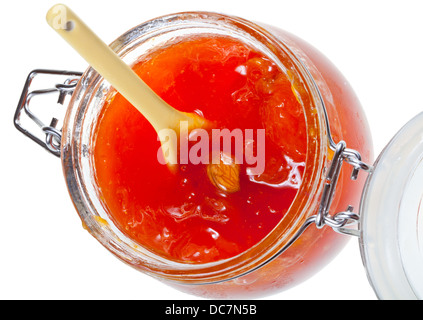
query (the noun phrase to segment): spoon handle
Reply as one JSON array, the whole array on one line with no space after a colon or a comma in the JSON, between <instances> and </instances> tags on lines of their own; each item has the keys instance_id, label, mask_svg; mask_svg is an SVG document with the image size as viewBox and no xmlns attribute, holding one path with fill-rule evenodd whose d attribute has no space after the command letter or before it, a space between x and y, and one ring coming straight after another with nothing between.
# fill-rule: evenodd
<instances>
[{"instance_id":1,"label":"spoon handle","mask_svg":"<svg viewBox=\"0 0 423 320\"><path fill-rule=\"evenodd\" d=\"M140 111L153 126L158 131L165 128L172 128L187 116L176 110L170 106L164 101L150 88L145 83L133 70L120 59L118 55L95 34L72 10L65 5L61 4L55 4L48 12L46 18L49 25L63 38L101 75L136 108Z\"/></svg>"}]
</instances>

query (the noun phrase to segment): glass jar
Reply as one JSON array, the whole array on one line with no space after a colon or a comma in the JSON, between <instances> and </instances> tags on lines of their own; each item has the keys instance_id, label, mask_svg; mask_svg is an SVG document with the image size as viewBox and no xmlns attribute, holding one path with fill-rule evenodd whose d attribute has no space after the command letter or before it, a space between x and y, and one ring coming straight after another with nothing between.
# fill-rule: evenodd
<instances>
[{"instance_id":1,"label":"glass jar","mask_svg":"<svg viewBox=\"0 0 423 320\"><path fill-rule=\"evenodd\" d=\"M318 51L302 40L275 27L257 24L236 17L204 12L187 12L161 17L144 23L130 30L109 45L129 65L135 64L140 56L176 37L204 34L216 34L237 38L264 53L289 74L291 83L303 107L308 129L308 142L306 168L301 186L288 212L271 233L256 245L232 258L205 264L189 264L168 260L142 247L120 231L109 217L101 201L96 183L92 157L95 126L112 86L90 67L84 74L61 72L68 79L50 91L59 93L59 101L71 92L71 97L61 130L57 129L57 119L45 126L29 109L30 100L40 92L29 92L31 81L39 73L58 73L38 69L30 74L15 115L15 125L20 130L61 158L64 174L70 195L84 226L102 245L125 263L185 292L211 298L253 298L268 295L295 285L311 276L326 264L342 249L349 237L341 233L358 235L359 231L354 226L359 218L353 211L359 207L361 195L367 174L358 171L370 171L373 159L371 137L364 113L355 94L339 71ZM21 126L21 119L25 114L36 122L45 136L45 142Z\"/></svg>"}]
</instances>

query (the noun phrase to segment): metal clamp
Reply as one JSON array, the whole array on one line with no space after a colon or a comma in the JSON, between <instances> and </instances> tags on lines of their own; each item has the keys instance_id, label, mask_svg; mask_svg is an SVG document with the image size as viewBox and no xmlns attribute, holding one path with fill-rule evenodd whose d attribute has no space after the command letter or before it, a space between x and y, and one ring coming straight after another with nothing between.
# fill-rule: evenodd
<instances>
[{"instance_id":1,"label":"metal clamp","mask_svg":"<svg viewBox=\"0 0 423 320\"><path fill-rule=\"evenodd\" d=\"M82 72L62 71L38 69L32 71L28 76L17 107L14 117L14 125L18 130L44 148L56 156L60 158L61 130L57 128L59 120L53 117L48 125L47 125L37 116L32 112L29 106L32 99L37 96L50 94L54 93L58 94L57 104L63 105L66 96L72 94L82 74ZM47 89L29 91L33 80L33 79L40 74L52 76L62 76L66 77L64 81L55 85L55 87ZM37 133L27 130L22 124L22 116L26 116L32 120L42 131ZM45 139L43 140L39 137L40 133L45 135Z\"/></svg>"},{"instance_id":2,"label":"metal clamp","mask_svg":"<svg viewBox=\"0 0 423 320\"><path fill-rule=\"evenodd\" d=\"M340 170L344 161L353 166L353 170L351 176L351 180L356 180L360 170L362 170L369 173L373 167L361 161L361 156L356 150L348 149L345 142L341 140L334 148L335 153L333 157L332 162L327 174L324 187L320 205L318 213L313 218L318 229L322 228L326 225L332 227L336 232L350 235L359 236L359 230L349 228L353 225L359 223L359 215L353 212L353 208L350 204L345 211L337 213L330 217L329 211L334 195L339 177Z\"/></svg>"}]
</instances>

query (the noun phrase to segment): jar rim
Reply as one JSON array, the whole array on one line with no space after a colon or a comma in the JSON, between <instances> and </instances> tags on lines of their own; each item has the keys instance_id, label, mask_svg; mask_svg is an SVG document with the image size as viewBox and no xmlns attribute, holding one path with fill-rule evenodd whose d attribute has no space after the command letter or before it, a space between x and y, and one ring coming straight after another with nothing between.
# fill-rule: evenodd
<instances>
[{"instance_id":1,"label":"jar rim","mask_svg":"<svg viewBox=\"0 0 423 320\"><path fill-rule=\"evenodd\" d=\"M133 49L148 38L156 36L160 33L186 29L194 33L194 26L200 29L208 27L223 31L228 28L246 36L251 41L256 41L265 47L275 60L292 63L287 69L291 72L293 86L299 90L298 94L302 103L307 123L308 134L306 167L300 187L288 211L275 228L260 242L236 256L211 263L199 264L189 264L172 261L144 251L133 244L127 245L115 240L110 234L105 234L105 230L113 233L110 220L96 208L100 202L92 198L92 190L87 187L87 181L90 177L82 168L90 164L89 155L82 156L87 145L80 141L83 132L81 124L84 120L84 112L89 112L87 105L91 102L92 98L87 96L87 91L94 95L95 90L105 90L102 79L92 68L88 68L79 82L70 102L64 121L62 141L62 166L72 200L86 229L110 251L123 261L146 273L183 283L214 283L235 278L250 272L271 261L280 254L281 250L304 224L308 217L316 212L322 190L323 173L328 151L328 138L325 111L318 88L308 70L297 56L286 44L259 25L244 19L218 13L200 12L184 12L158 17L132 28L115 40L110 47L122 57L127 57L134 53ZM83 166L81 161L87 161ZM140 258L140 254L145 256Z\"/></svg>"}]
</instances>

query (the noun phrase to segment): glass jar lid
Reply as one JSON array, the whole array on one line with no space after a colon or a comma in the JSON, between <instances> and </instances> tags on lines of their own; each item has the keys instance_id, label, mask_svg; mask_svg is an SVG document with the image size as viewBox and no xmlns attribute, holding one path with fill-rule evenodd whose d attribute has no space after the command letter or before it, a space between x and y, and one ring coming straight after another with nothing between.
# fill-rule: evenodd
<instances>
[{"instance_id":1,"label":"glass jar lid","mask_svg":"<svg viewBox=\"0 0 423 320\"><path fill-rule=\"evenodd\" d=\"M369 280L379 299L423 299L423 112L406 124L394 137L384 149L374 164L374 171L368 175L360 206L360 231L360 249Z\"/></svg>"}]
</instances>

